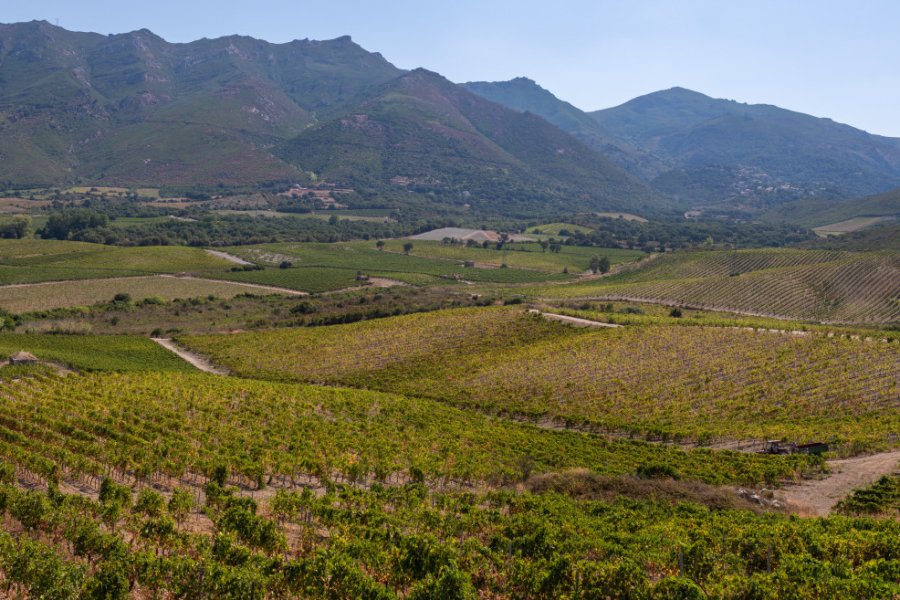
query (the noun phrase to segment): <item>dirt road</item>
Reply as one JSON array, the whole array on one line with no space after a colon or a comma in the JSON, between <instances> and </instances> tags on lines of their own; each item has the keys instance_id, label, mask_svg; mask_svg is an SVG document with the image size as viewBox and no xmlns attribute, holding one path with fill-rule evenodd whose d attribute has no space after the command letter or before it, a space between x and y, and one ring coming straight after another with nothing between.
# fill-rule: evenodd
<instances>
[{"instance_id":1,"label":"dirt road","mask_svg":"<svg viewBox=\"0 0 900 600\"><path fill-rule=\"evenodd\" d=\"M776 493L777 497L802 514L813 516L827 516L837 503L849 495L854 489L870 485L882 476L890 474L896 470L900 464L900 450L854 458L828 461L832 474L824 479L804 482L786 487Z\"/></svg>"},{"instance_id":2,"label":"dirt road","mask_svg":"<svg viewBox=\"0 0 900 600\"><path fill-rule=\"evenodd\" d=\"M155 342L178 356L200 370L210 373L220 375L228 375L229 371L222 367L215 365L205 358L176 344L171 338L150 338Z\"/></svg>"},{"instance_id":3,"label":"dirt road","mask_svg":"<svg viewBox=\"0 0 900 600\"><path fill-rule=\"evenodd\" d=\"M532 314L537 314L548 320L553 320L579 327L618 328L622 325L607 323L558 314L544 312L534 309L530 309L528 312Z\"/></svg>"}]
</instances>

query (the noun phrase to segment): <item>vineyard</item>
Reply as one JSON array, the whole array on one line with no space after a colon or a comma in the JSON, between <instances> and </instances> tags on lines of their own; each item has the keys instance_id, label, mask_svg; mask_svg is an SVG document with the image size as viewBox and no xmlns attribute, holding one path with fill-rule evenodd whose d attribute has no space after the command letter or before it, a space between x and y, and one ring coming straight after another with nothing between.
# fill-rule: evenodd
<instances>
[{"instance_id":1,"label":"vineyard","mask_svg":"<svg viewBox=\"0 0 900 600\"><path fill-rule=\"evenodd\" d=\"M393 484L419 480L443 485L522 480L528 473L585 466L598 473L617 475L634 473L642 466L657 465L684 478L718 484L773 482L796 477L816 463L801 457L773 457L729 452L691 451L633 441L605 441L574 432L556 432L456 409L434 401L366 391L248 381L202 375L153 372L116 375L46 376L20 380L4 387L0 418L0 456L44 480L68 480L84 486L106 475L131 484L156 483L168 487L204 480L224 464L238 484L258 489L268 485L291 488L300 482L321 484L326 481Z\"/></svg>"},{"instance_id":2,"label":"vineyard","mask_svg":"<svg viewBox=\"0 0 900 600\"><path fill-rule=\"evenodd\" d=\"M212 271L224 271L233 266L229 262L212 256L201 249L173 246L123 248L87 243L23 239L25 240L0 240L0 285L36 282L135 276L149 274Z\"/></svg>"},{"instance_id":3,"label":"vineyard","mask_svg":"<svg viewBox=\"0 0 900 600\"><path fill-rule=\"evenodd\" d=\"M449 256L460 249L434 244L433 256L408 256L357 242L347 244L287 244L237 249L256 262L295 260L294 266L257 271L215 271L215 276L321 291L354 284L357 270L428 285L457 271L487 277L481 286L376 289L308 297L251 297L110 303L113 288L96 287L104 304L32 315L20 328L61 320L106 331L165 332L182 345L230 369L232 376L206 375L144 336L0 334L0 360L22 349L37 356L38 364L0 366L0 596L39 598L433 598L800 599L900 598L896 473L850 494L828 518L801 518L803 503L778 488L813 478L832 483L839 466L818 456L729 451L752 438L827 441L834 456L898 447L900 357L894 332L810 325L684 309L677 317L667 307L578 300L561 303L560 312L624 324L618 329L579 329L532 314L523 306L491 306L490 284L564 277L526 268L462 269ZM701 260L678 267L693 279L732 280L854 263L847 253L818 253L805 265L790 264L791 252L761 253L736 277ZM23 247L6 261L89 264L93 245L56 246ZM649 271L672 259L664 255L633 271L579 285L585 288L656 286ZM180 333L244 328L269 330L197 335ZM137 252L119 265L139 268ZM146 265L163 256L149 248ZM582 248L562 260L587 258ZM128 280L103 279L115 287Z\"/></svg>"},{"instance_id":4,"label":"vineyard","mask_svg":"<svg viewBox=\"0 0 900 600\"><path fill-rule=\"evenodd\" d=\"M327 328L184 338L184 342L244 376L348 385L427 397L496 414L511 415L646 437L703 441L748 438L826 439L839 446L875 447L894 446L900 425L898 375L900 362L893 343L769 333L722 328L650 326L598 331L576 330L530 316L510 307L499 309L463 309Z\"/></svg>"},{"instance_id":5,"label":"vineyard","mask_svg":"<svg viewBox=\"0 0 900 600\"><path fill-rule=\"evenodd\" d=\"M74 335L34 335L0 334L0 363L13 354L22 350L32 353L40 360L58 364L83 371L160 371L165 372L176 371L189 372L195 369L145 337L120 335L102 336ZM0 367L1 373L10 367Z\"/></svg>"},{"instance_id":6,"label":"vineyard","mask_svg":"<svg viewBox=\"0 0 900 600\"><path fill-rule=\"evenodd\" d=\"M863 323L880 324L900 321L900 263L895 255L872 253L853 253L818 250L744 250L733 252L696 252L662 257L628 273L590 283L579 283L528 290L528 294L556 298L587 297L614 300L639 300L717 310L727 310L777 318L845 323Z\"/></svg>"},{"instance_id":7,"label":"vineyard","mask_svg":"<svg viewBox=\"0 0 900 600\"><path fill-rule=\"evenodd\" d=\"M188 299L213 296L221 298L230 298L242 294L272 294L280 291L245 283L162 275L116 278L76 280L5 286L0 286L0 308L19 314L61 308L89 306L98 303L109 302L118 294L127 294L135 301L151 298L158 300Z\"/></svg>"},{"instance_id":8,"label":"vineyard","mask_svg":"<svg viewBox=\"0 0 900 600\"><path fill-rule=\"evenodd\" d=\"M195 501L189 490L181 489L167 497L145 487L135 498L124 488L106 479L97 501L51 489L46 493L0 485L0 507L7 527L16 527L16 535L0 531L0 563L7 588L34 597L58 598L147 596L204 597L253 599L299 597L473 599L477 597L678 598L892 598L900 591L896 578L898 522L836 518L808 520L647 500L579 501L557 493L434 493L419 485L360 490L339 485L321 496L310 492L279 492L264 505L211 481L204 501Z\"/></svg>"}]
</instances>

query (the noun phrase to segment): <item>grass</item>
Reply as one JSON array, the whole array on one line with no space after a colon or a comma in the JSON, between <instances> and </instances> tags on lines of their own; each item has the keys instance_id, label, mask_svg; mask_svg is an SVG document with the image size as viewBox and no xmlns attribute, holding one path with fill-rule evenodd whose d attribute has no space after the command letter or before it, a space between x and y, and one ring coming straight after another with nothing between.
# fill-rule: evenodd
<instances>
[{"instance_id":1,"label":"grass","mask_svg":"<svg viewBox=\"0 0 900 600\"><path fill-rule=\"evenodd\" d=\"M30 352L42 360L60 363L81 371L148 371L185 372L196 371L193 367L146 337L130 336L39 335L17 334L0 334L0 357L6 357L21 350Z\"/></svg>"},{"instance_id":2,"label":"grass","mask_svg":"<svg viewBox=\"0 0 900 600\"><path fill-rule=\"evenodd\" d=\"M168 300L183 298L214 296L228 298L241 294L268 294L277 293L237 282L164 276L153 276L75 280L17 286L0 286L0 307L12 313L23 313L70 307L85 306L111 301L116 294L127 293L135 301L147 298L156 297Z\"/></svg>"}]
</instances>

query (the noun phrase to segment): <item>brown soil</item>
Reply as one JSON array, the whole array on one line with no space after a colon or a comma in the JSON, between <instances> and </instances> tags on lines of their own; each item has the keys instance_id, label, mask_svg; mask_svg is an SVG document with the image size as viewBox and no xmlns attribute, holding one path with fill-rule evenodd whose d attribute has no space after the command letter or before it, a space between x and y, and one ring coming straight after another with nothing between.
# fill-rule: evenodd
<instances>
[{"instance_id":1,"label":"brown soil","mask_svg":"<svg viewBox=\"0 0 900 600\"><path fill-rule=\"evenodd\" d=\"M892 473L900 463L900 449L890 452L838 460L829 461L828 465L832 472L829 476L820 480L806 481L796 485L790 485L777 492L777 496L784 501L798 513L810 516L827 516L838 502L848 496L854 489L869 486L882 476Z\"/></svg>"}]
</instances>

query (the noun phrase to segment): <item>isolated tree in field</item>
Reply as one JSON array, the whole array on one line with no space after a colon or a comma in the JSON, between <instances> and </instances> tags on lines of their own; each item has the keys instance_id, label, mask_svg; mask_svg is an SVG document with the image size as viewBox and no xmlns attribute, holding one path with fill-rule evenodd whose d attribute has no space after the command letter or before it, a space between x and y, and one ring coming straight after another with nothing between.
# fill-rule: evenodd
<instances>
[{"instance_id":1,"label":"isolated tree in field","mask_svg":"<svg viewBox=\"0 0 900 600\"><path fill-rule=\"evenodd\" d=\"M546 252L546 251L549 246L549 242L545 240L540 240L539 244L542 250L542 252Z\"/></svg>"},{"instance_id":2,"label":"isolated tree in field","mask_svg":"<svg viewBox=\"0 0 900 600\"><path fill-rule=\"evenodd\" d=\"M596 274L599 270L600 260L598 256L595 255L591 257L589 267L591 272Z\"/></svg>"},{"instance_id":3,"label":"isolated tree in field","mask_svg":"<svg viewBox=\"0 0 900 600\"><path fill-rule=\"evenodd\" d=\"M413 248L413 243L409 242L405 242L403 245L404 254L409 255Z\"/></svg>"},{"instance_id":4,"label":"isolated tree in field","mask_svg":"<svg viewBox=\"0 0 900 600\"><path fill-rule=\"evenodd\" d=\"M377 240L376 243L376 248L380 251L382 251L385 245L385 244L384 240Z\"/></svg>"},{"instance_id":5,"label":"isolated tree in field","mask_svg":"<svg viewBox=\"0 0 900 600\"><path fill-rule=\"evenodd\" d=\"M609 272L611 265L609 258L605 256L599 258L598 268L600 273L605 273Z\"/></svg>"}]
</instances>

